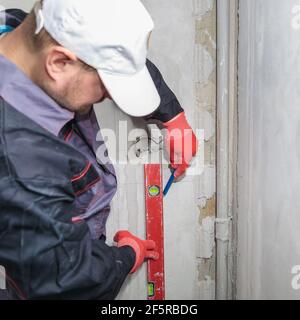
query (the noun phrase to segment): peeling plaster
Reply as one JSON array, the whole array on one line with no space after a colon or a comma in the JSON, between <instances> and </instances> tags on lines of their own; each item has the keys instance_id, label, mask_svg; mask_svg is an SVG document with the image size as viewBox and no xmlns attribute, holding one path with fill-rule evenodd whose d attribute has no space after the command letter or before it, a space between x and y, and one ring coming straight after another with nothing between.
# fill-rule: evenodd
<instances>
[{"instance_id":1,"label":"peeling plaster","mask_svg":"<svg viewBox=\"0 0 300 320\"><path fill-rule=\"evenodd\" d=\"M215 281L210 278L212 277L206 276L205 280L200 281L199 285L200 287L200 298L203 300L214 300L215 298L215 293L214 295L215 287Z\"/></svg>"},{"instance_id":2,"label":"peeling plaster","mask_svg":"<svg viewBox=\"0 0 300 320\"><path fill-rule=\"evenodd\" d=\"M199 210L199 231L198 256L199 260L198 267L198 271L200 298L205 300L215 298L215 229L216 203L216 1L212 0L194 0L195 28L195 59L196 69L195 78L196 100L200 116L199 122L199 126L204 129L204 136L205 140L204 153L205 168L203 173L200 178L200 191L197 203Z\"/></svg>"},{"instance_id":3,"label":"peeling plaster","mask_svg":"<svg viewBox=\"0 0 300 320\"><path fill-rule=\"evenodd\" d=\"M214 137L205 143L204 153L204 162L205 166L209 166L210 165L214 166L216 162L215 145L216 145L215 136Z\"/></svg>"},{"instance_id":4,"label":"peeling plaster","mask_svg":"<svg viewBox=\"0 0 300 320\"><path fill-rule=\"evenodd\" d=\"M213 250L215 246L215 218L213 217L206 217L206 218L202 220L202 224L200 227L200 252L199 257L204 259L208 259L212 258L213 254Z\"/></svg>"},{"instance_id":5,"label":"peeling plaster","mask_svg":"<svg viewBox=\"0 0 300 320\"><path fill-rule=\"evenodd\" d=\"M196 45L195 56L196 64L198 67L196 73L196 79L195 79L197 83L206 83L208 79L212 73L215 69L215 62L213 58L204 46L200 45Z\"/></svg>"},{"instance_id":6,"label":"peeling plaster","mask_svg":"<svg viewBox=\"0 0 300 320\"><path fill-rule=\"evenodd\" d=\"M194 12L196 17L201 17L206 14L210 11L211 11L214 5L214 0L194 0L193 7L194 5Z\"/></svg>"},{"instance_id":7,"label":"peeling plaster","mask_svg":"<svg viewBox=\"0 0 300 320\"><path fill-rule=\"evenodd\" d=\"M212 198L216 191L216 171L214 166L206 166L205 170L200 179L201 184L201 188L202 192L199 196L199 198L203 197L203 196L207 198L208 199Z\"/></svg>"},{"instance_id":8,"label":"peeling plaster","mask_svg":"<svg viewBox=\"0 0 300 320\"><path fill-rule=\"evenodd\" d=\"M211 81L208 81L208 82L204 84L200 84L200 83L196 84L196 90L197 94L196 94L198 106L202 109L207 111L211 113L215 112L216 102L216 86L215 82Z\"/></svg>"},{"instance_id":9,"label":"peeling plaster","mask_svg":"<svg viewBox=\"0 0 300 320\"><path fill-rule=\"evenodd\" d=\"M216 196L215 193L213 197L209 199L205 198L202 198L201 205L205 204L203 205L205 206L200 207L200 213L201 211L200 219L200 223L202 223L202 220L208 217L213 217L215 216L216 206Z\"/></svg>"}]
</instances>

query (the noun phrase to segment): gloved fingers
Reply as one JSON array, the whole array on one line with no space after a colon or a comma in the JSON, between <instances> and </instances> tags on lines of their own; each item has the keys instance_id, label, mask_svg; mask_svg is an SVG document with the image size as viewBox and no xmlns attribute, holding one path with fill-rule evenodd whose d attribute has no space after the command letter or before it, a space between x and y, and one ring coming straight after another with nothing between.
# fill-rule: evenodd
<instances>
[{"instance_id":1,"label":"gloved fingers","mask_svg":"<svg viewBox=\"0 0 300 320\"><path fill-rule=\"evenodd\" d=\"M146 249L149 250L147 249L151 250L155 249L156 245L154 241L152 240L145 240L144 243Z\"/></svg>"},{"instance_id":2,"label":"gloved fingers","mask_svg":"<svg viewBox=\"0 0 300 320\"><path fill-rule=\"evenodd\" d=\"M159 253L155 251L146 251L146 253L145 258L149 259L158 260L159 258Z\"/></svg>"},{"instance_id":3,"label":"gloved fingers","mask_svg":"<svg viewBox=\"0 0 300 320\"><path fill-rule=\"evenodd\" d=\"M192 156L195 157L199 149L199 142L195 134L194 133L193 131L192 138Z\"/></svg>"},{"instance_id":4,"label":"gloved fingers","mask_svg":"<svg viewBox=\"0 0 300 320\"><path fill-rule=\"evenodd\" d=\"M172 164L172 168L176 167L175 178L177 178L183 175L189 166L192 161L194 156L196 156L198 148L198 141L195 136L195 138L193 142L193 146L188 148L184 148L183 153L175 153L174 156L174 160L175 160Z\"/></svg>"},{"instance_id":5,"label":"gloved fingers","mask_svg":"<svg viewBox=\"0 0 300 320\"><path fill-rule=\"evenodd\" d=\"M179 166L183 164L183 160L182 155L181 153L174 152L171 158L171 155L170 158L170 163L173 169L177 169Z\"/></svg>"},{"instance_id":6,"label":"gloved fingers","mask_svg":"<svg viewBox=\"0 0 300 320\"><path fill-rule=\"evenodd\" d=\"M175 162L175 156L174 149L167 149L167 153L169 154L169 159L171 164L174 164Z\"/></svg>"},{"instance_id":7,"label":"gloved fingers","mask_svg":"<svg viewBox=\"0 0 300 320\"><path fill-rule=\"evenodd\" d=\"M170 169L177 170L177 169L179 166L180 165L173 162L170 162Z\"/></svg>"},{"instance_id":8,"label":"gloved fingers","mask_svg":"<svg viewBox=\"0 0 300 320\"><path fill-rule=\"evenodd\" d=\"M174 137L169 135L168 135L165 141L165 148L168 155L169 155L170 163L174 163L176 159L176 153L182 153L177 151L181 149L181 143L182 145L181 139L174 139Z\"/></svg>"},{"instance_id":9,"label":"gloved fingers","mask_svg":"<svg viewBox=\"0 0 300 320\"><path fill-rule=\"evenodd\" d=\"M115 234L114 239L115 242L119 242L122 238L128 237L132 237L132 234L128 231L122 230L120 231L119 231Z\"/></svg>"},{"instance_id":10,"label":"gloved fingers","mask_svg":"<svg viewBox=\"0 0 300 320\"><path fill-rule=\"evenodd\" d=\"M186 171L189 166L185 163L182 163L184 164L178 166L175 172L174 177L177 178L181 177Z\"/></svg>"}]
</instances>

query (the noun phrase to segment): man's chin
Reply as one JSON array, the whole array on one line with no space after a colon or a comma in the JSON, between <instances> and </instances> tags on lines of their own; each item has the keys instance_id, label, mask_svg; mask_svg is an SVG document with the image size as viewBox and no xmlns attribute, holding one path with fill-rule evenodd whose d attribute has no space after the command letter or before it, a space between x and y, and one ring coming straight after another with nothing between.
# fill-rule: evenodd
<instances>
[{"instance_id":1,"label":"man's chin","mask_svg":"<svg viewBox=\"0 0 300 320\"><path fill-rule=\"evenodd\" d=\"M75 111L77 113L81 115L83 115L88 114L91 110L93 106L94 105L90 105L88 106L80 107L79 109Z\"/></svg>"},{"instance_id":2,"label":"man's chin","mask_svg":"<svg viewBox=\"0 0 300 320\"><path fill-rule=\"evenodd\" d=\"M88 114L91 110L93 106L93 105L77 106L72 106L60 103L60 106L63 108L75 113L83 115Z\"/></svg>"}]
</instances>

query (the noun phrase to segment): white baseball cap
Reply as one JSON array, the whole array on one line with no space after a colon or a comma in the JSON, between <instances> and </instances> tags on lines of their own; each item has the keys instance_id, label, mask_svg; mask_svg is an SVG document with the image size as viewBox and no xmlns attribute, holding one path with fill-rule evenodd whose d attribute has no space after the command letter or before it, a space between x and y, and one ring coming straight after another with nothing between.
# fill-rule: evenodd
<instances>
[{"instance_id":1,"label":"white baseball cap","mask_svg":"<svg viewBox=\"0 0 300 320\"><path fill-rule=\"evenodd\" d=\"M44 0L42 6L39 1L35 7L37 27L36 34L43 28L61 45L71 51L81 60L97 70L107 90L118 107L131 116L139 117L149 115L157 109L160 103L160 97L146 65L146 59L150 35L154 27L152 19L140 0Z\"/></svg>"}]
</instances>

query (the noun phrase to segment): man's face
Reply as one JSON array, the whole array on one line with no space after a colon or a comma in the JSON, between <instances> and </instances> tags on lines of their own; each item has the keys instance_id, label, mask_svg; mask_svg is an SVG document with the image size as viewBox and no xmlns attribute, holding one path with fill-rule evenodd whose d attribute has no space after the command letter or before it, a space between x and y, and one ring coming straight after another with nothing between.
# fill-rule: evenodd
<instances>
[{"instance_id":1,"label":"man's face","mask_svg":"<svg viewBox=\"0 0 300 320\"><path fill-rule=\"evenodd\" d=\"M106 98L110 98L109 94L95 69L88 68L79 60L64 56L64 52L49 52L49 56L45 57L44 61L46 73L39 77L39 85L43 88L45 92L55 100L62 106L73 112L86 113L90 110L92 105L102 101Z\"/></svg>"},{"instance_id":2,"label":"man's face","mask_svg":"<svg viewBox=\"0 0 300 320\"><path fill-rule=\"evenodd\" d=\"M108 93L96 70L88 70L80 66L74 66L74 70L70 73L70 78L65 83L62 88L60 92L57 93L57 100L59 104L68 109L75 112L83 113L88 112L93 104L101 102L106 98L110 98Z\"/></svg>"}]
</instances>

